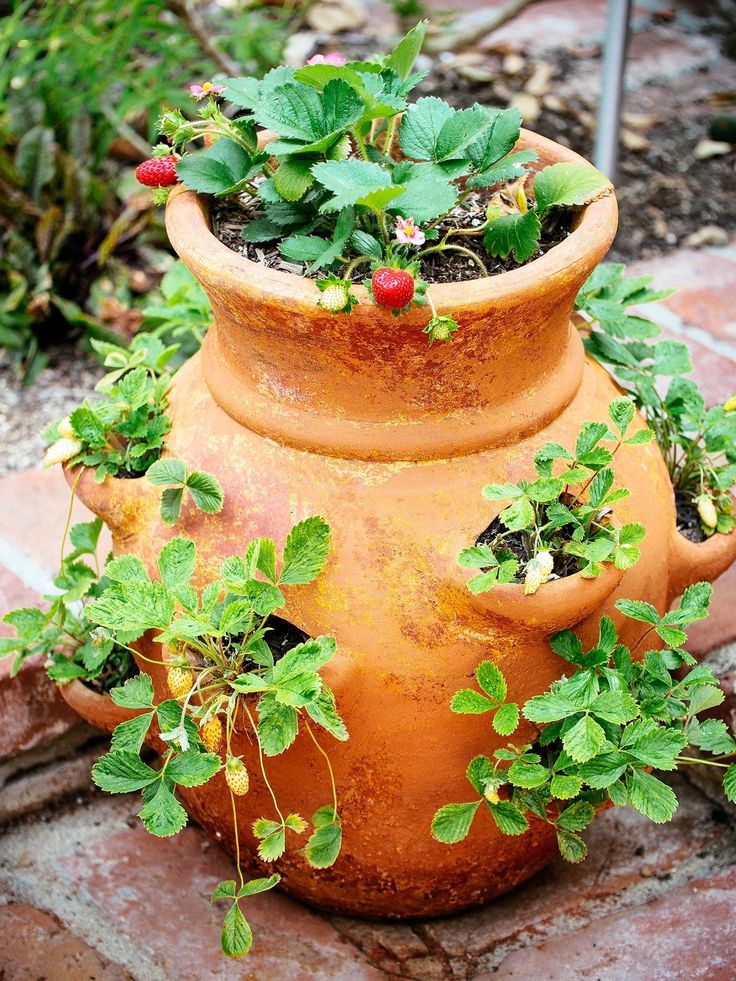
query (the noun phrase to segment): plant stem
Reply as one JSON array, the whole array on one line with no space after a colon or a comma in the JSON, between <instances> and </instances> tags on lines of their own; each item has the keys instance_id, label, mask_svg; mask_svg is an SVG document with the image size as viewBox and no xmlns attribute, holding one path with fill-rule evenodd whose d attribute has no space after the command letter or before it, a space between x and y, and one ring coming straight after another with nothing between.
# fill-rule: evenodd
<instances>
[{"instance_id":1,"label":"plant stem","mask_svg":"<svg viewBox=\"0 0 736 981\"><path fill-rule=\"evenodd\" d=\"M285 820L276 798L275 793L266 775L262 746L256 725L246 701L244 699L243 706L247 715L254 733L257 743L261 773L265 784L270 794L275 809L283 827L285 824Z\"/></svg>"},{"instance_id":2,"label":"plant stem","mask_svg":"<svg viewBox=\"0 0 736 981\"><path fill-rule=\"evenodd\" d=\"M325 760L328 768L331 784L333 800L333 810L336 816L338 811L336 786L333 769L328 755L316 738L308 722L305 717L304 721L306 729L314 744Z\"/></svg>"},{"instance_id":3,"label":"plant stem","mask_svg":"<svg viewBox=\"0 0 736 981\"><path fill-rule=\"evenodd\" d=\"M480 258L473 252L465 247L441 243L441 244L423 250L417 254L417 259L422 258L428 254L446 251L454 251L464 253L476 263L482 272L484 276L489 276L489 272Z\"/></svg>"}]
</instances>

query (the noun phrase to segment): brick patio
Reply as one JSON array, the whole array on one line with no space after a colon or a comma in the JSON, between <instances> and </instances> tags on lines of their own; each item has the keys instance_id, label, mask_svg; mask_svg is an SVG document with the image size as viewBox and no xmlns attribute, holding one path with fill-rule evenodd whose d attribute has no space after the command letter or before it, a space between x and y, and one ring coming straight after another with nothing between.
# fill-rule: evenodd
<instances>
[{"instance_id":1,"label":"brick patio","mask_svg":"<svg viewBox=\"0 0 736 981\"><path fill-rule=\"evenodd\" d=\"M256 939L252 954L241 964L228 963L218 952L219 921L208 900L213 884L232 875L232 862L194 826L168 841L153 839L139 826L137 797L114 798L97 793L90 785L89 769L106 742L68 710L38 663L27 663L17 680L9 679L9 663L0 662L0 821L6 825L0 844L0 929L3 938L0 971L2 981L77 981L84 978L171 981L188 978L247 978L259 981L356 980L395 977L420 979L594 979L621 981L636 978L731 981L736 955L736 816L702 776L671 777L681 803L673 823L660 827L627 808L609 811L596 821L587 835L591 857L579 867L557 862L515 892L482 909L453 917L401 925L320 915L277 893L251 898L247 908ZM712 403L736 392L736 239L727 248L682 249L631 270L654 273L658 286L679 286L679 293L646 309L670 336L689 343L697 378ZM33 602L48 588L69 501L68 489L60 473L31 470L0 479L0 610ZM538 53L554 28L556 46L599 42L603 28L602 2L555 0L532 7L492 37ZM649 79L666 80L697 69L717 57L711 38L672 36L647 27L650 12L663 5L646 2L635 5L635 17L642 27L632 50L634 87ZM691 630L691 650L713 661L736 711L736 621L733 616L735 567L717 582L711 617Z\"/></svg>"}]
</instances>

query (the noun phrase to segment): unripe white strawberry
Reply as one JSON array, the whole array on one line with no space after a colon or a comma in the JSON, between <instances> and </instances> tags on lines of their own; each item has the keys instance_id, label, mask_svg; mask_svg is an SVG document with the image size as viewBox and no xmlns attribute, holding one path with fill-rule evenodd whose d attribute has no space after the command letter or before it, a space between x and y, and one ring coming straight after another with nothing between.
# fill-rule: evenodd
<instances>
[{"instance_id":1,"label":"unripe white strawberry","mask_svg":"<svg viewBox=\"0 0 736 981\"><path fill-rule=\"evenodd\" d=\"M67 439L77 440L78 438L71 424L69 416L66 416L57 423L57 430L60 436Z\"/></svg>"},{"instance_id":2,"label":"unripe white strawberry","mask_svg":"<svg viewBox=\"0 0 736 981\"><path fill-rule=\"evenodd\" d=\"M547 582L553 570L554 562L550 552L545 550L538 553L533 557L527 565L524 583L524 595L534 594L542 583Z\"/></svg>"},{"instance_id":3,"label":"unripe white strawberry","mask_svg":"<svg viewBox=\"0 0 736 981\"><path fill-rule=\"evenodd\" d=\"M211 753L216 753L219 749L222 738L222 725L218 717L214 716L201 725L200 724L199 731L200 737L207 751Z\"/></svg>"},{"instance_id":4,"label":"unripe white strawberry","mask_svg":"<svg viewBox=\"0 0 736 981\"><path fill-rule=\"evenodd\" d=\"M179 700L185 698L192 686L192 673L190 669L181 665L175 664L170 667L167 672L167 685L173 697Z\"/></svg>"},{"instance_id":5,"label":"unripe white strawberry","mask_svg":"<svg viewBox=\"0 0 736 981\"><path fill-rule=\"evenodd\" d=\"M61 438L48 448L44 456L43 463L44 467L48 467L65 462L77 455L82 449L82 445L77 439L65 438Z\"/></svg>"},{"instance_id":6,"label":"unripe white strawberry","mask_svg":"<svg viewBox=\"0 0 736 981\"><path fill-rule=\"evenodd\" d=\"M319 305L328 311L333 313L337 313L345 309L349 301L348 291L345 286L338 284L333 284L323 291L319 301Z\"/></svg>"},{"instance_id":7,"label":"unripe white strawberry","mask_svg":"<svg viewBox=\"0 0 736 981\"><path fill-rule=\"evenodd\" d=\"M243 796L248 793L249 785L249 777L247 769L240 758L230 756L227 760L225 770L225 776L227 784L232 793L237 796Z\"/></svg>"},{"instance_id":8,"label":"unripe white strawberry","mask_svg":"<svg viewBox=\"0 0 736 981\"><path fill-rule=\"evenodd\" d=\"M707 528L712 529L716 527L718 522L718 514L712 498L706 494L701 494L696 500L697 509L702 524Z\"/></svg>"}]
</instances>

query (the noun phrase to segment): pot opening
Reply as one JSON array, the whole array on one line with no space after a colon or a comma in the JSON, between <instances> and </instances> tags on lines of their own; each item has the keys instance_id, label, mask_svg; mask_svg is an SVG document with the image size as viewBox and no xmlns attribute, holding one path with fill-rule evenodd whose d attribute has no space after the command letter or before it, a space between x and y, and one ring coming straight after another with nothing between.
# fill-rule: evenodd
<instances>
[{"instance_id":1,"label":"pot opening","mask_svg":"<svg viewBox=\"0 0 736 981\"><path fill-rule=\"evenodd\" d=\"M99 674L92 678L84 677L79 679L85 686L95 693L103 696L108 695L111 689L122 686L129 679L139 674L139 669L131 653L123 647L115 646L107 657Z\"/></svg>"},{"instance_id":2,"label":"pot opening","mask_svg":"<svg viewBox=\"0 0 736 981\"><path fill-rule=\"evenodd\" d=\"M275 662L279 661L286 653L294 647L305 642L310 639L309 635L292 623L271 613L265 624L267 632L264 639L272 654ZM257 667L256 662L247 659L243 662L242 670L247 671ZM237 647L244 640L243 635L230 637L230 641L233 647Z\"/></svg>"},{"instance_id":3,"label":"pot opening","mask_svg":"<svg viewBox=\"0 0 736 981\"><path fill-rule=\"evenodd\" d=\"M677 520L677 529L680 534L689 541L699 544L707 540L708 536L703 531L697 507L693 501L692 496L681 490L675 490L675 500Z\"/></svg>"}]
</instances>

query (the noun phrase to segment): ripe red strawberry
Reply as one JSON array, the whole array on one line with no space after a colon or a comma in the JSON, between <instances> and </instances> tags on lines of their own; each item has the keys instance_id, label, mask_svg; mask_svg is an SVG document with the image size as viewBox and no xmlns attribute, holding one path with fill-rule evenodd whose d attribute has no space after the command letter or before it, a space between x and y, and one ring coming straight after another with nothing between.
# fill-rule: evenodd
<instances>
[{"instance_id":1,"label":"ripe red strawberry","mask_svg":"<svg viewBox=\"0 0 736 981\"><path fill-rule=\"evenodd\" d=\"M372 279L372 288L374 299L378 305L394 310L403 309L413 300L415 289L415 281L411 274L405 270L386 267L382 267L374 271Z\"/></svg>"},{"instance_id":2,"label":"ripe red strawberry","mask_svg":"<svg viewBox=\"0 0 736 981\"><path fill-rule=\"evenodd\" d=\"M161 157L155 157L145 161L138 166L135 171L136 180L141 184L150 187L163 187L172 185L177 182L177 178L175 166L177 161L176 157L172 155Z\"/></svg>"}]
</instances>

